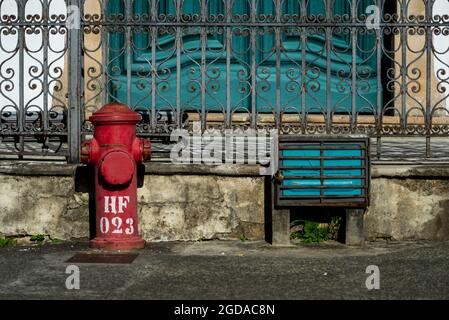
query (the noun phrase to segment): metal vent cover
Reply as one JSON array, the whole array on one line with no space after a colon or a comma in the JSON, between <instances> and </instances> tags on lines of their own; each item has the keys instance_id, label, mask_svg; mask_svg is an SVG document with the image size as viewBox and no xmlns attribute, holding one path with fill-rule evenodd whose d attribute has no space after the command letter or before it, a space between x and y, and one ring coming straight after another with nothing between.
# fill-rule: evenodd
<instances>
[{"instance_id":1,"label":"metal vent cover","mask_svg":"<svg viewBox=\"0 0 449 320\"><path fill-rule=\"evenodd\" d=\"M344 136L301 136L279 136L279 170L275 182L275 207L312 206L357 207L364 208L368 206L369 202L370 169L369 148L369 138L365 136L356 136L352 135Z\"/></svg>"}]
</instances>

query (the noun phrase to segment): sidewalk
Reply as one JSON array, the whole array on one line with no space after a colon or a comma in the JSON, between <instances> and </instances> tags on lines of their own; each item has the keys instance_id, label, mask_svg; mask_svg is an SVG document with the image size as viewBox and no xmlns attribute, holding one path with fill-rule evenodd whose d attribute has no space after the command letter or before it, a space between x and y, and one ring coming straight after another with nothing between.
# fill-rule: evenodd
<instances>
[{"instance_id":1,"label":"sidewalk","mask_svg":"<svg viewBox=\"0 0 449 320\"><path fill-rule=\"evenodd\" d=\"M193 242L150 243L131 264L66 263L67 259L80 252L90 252L86 242L55 244L48 244L40 246L15 246L0 248L0 299L203 299L449 299L449 242L440 243L424 242L369 242L365 248L350 248L338 243L330 243L315 245L299 245L291 247L272 247L264 242L216 241ZM70 290L66 289L66 266L76 264L80 271L80 290ZM367 290L365 283L367 278L366 267L374 264L380 269L380 290Z\"/></svg>"}]
</instances>

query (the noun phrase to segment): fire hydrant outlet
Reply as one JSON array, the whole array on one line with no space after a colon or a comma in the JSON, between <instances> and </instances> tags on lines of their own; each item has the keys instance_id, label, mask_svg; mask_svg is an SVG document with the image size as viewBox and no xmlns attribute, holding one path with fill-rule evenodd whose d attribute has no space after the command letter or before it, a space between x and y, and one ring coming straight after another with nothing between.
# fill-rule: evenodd
<instances>
[{"instance_id":1,"label":"fire hydrant outlet","mask_svg":"<svg viewBox=\"0 0 449 320\"><path fill-rule=\"evenodd\" d=\"M124 185L130 182L133 176L135 169L134 161L129 154L121 151L114 151L105 155L101 164L100 168L100 172L105 181L111 185Z\"/></svg>"}]
</instances>

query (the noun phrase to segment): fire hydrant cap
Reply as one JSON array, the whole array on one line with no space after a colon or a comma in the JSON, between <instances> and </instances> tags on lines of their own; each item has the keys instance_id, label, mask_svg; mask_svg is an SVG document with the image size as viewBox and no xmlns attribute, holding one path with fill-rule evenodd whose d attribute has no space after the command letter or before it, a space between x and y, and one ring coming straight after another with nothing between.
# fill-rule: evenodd
<instances>
[{"instance_id":1,"label":"fire hydrant cap","mask_svg":"<svg viewBox=\"0 0 449 320\"><path fill-rule=\"evenodd\" d=\"M99 110L92 115L89 119L93 124L105 122L107 123L114 122L124 122L137 123L142 119L140 114L131 110L130 108L123 104L115 103L111 103L105 105Z\"/></svg>"},{"instance_id":2,"label":"fire hydrant cap","mask_svg":"<svg viewBox=\"0 0 449 320\"><path fill-rule=\"evenodd\" d=\"M114 151L105 155L101 163L100 172L106 182L112 185L123 185L128 183L132 178L135 170L134 166L134 161L128 153L121 151Z\"/></svg>"}]
</instances>

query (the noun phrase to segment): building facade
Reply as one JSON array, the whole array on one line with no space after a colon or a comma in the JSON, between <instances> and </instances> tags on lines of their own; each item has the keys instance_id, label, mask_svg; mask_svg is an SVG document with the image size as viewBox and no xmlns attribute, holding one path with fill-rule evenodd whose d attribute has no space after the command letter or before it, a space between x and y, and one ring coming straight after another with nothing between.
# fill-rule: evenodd
<instances>
[{"instance_id":1,"label":"building facade","mask_svg":"<svg viewBox=\"0 0 449 320\"><path fill-rule=\"evenodd\" d=\"M202 237L237 237L243 233L255 238L264 238L267 214L265 206L267 177L259 175L259 159L229 165L225 158L211 166L204 163L172 164L170 137L174 130L185 130L188 135L213 131L222 134L241 130L274 130L279 136L334 137L363 136L370 140L370 176L366 170L362 179L371 179L370 202L365 218L366 238L427 239L447 239L449 215L445 200L445 170L432 171L435 166L443 168L449 157L447 137L449 130L449 4L443 0L216 0L2 0L0 4L0 97L2 120L1 129L4 183L11 184L9 174L18 175L17 185L11 191L17 201L6 200L2 233L54 233L63 238L84 236L88 222L88 195L77 192L75 168L79 165L80 144L94 132L88 117L106 103L117 102L125 104L142 115L137 134L153 139L154 158L146 167L146 181L140 195L143 229L147 239L196 239ZM42 197L29 188L28 177L36 183L60 184L62 192L44 185ZM50 205L56 214L42 213L48 204L43 198L63 199ZM23 168L22 161L37 161L35 173ZM29 214L15 221L11 216L19 215L22 206ZM67 216L74 212L76 222ZM55 221L64 221L62 229Z\"/></svg>"}]
</instances>

